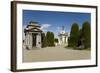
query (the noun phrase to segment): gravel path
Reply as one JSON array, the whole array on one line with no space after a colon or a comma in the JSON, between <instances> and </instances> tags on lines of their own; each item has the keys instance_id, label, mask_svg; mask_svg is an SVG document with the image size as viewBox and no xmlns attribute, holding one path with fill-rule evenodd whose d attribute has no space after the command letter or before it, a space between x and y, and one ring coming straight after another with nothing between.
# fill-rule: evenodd
<instances>
[{"instance_id":1,"label":"gravel path","mask_svg":"<svg viewBox=\"0 0 100 73\"><path fill-rule=\"evenodd\" d=\"M74 50L66 48L65 48L62 46L55 46L57 47L53 47L39 48L41 49L37 48L32 48L34 49L30 50L23 49L23 62L32 62L47 61L56 61L71 60L77 60L90 59L91 54L89 50Z\"/></svg>"}]
</instances>

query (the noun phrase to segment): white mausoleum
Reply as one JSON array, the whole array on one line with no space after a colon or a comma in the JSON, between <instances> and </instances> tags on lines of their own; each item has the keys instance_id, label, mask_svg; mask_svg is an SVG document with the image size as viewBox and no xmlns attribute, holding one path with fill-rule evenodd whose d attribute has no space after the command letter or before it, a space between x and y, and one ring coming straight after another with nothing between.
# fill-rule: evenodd
<instances>
[{"instance_id":1,"label":"white mausoleum","mask_svg":"<svg viewBox=\"0 0 100 73\"><path fill-rule=\"evenodd\" d=\"M41 48L41 36L42 30L40 28L40 24L39 26L37 22L30 22L24 30L25 36L25 42L24 40L25 48L28 49L32 49L34 47Z\"/></svg>"},{"instance_id":2,"label":"white mausoleum","mask_svg":"<svg viewBox=\"0 0 100 73\"><path fill-rule=\"evenodd\" d=\"M69 33L65 32L65 30L64 26L63 26L58 36L59 36L59 44L62 45L66 45L67 47L68 43L68 34Z\"/></svg>"}]
</instances>

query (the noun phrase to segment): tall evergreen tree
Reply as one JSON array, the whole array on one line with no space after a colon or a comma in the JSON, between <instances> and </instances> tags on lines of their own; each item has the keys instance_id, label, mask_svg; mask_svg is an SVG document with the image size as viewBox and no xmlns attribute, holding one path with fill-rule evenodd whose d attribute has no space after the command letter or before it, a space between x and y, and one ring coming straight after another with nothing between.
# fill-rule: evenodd
<instances>
[{"instance_id":1,"label":"tall evergreen tree","mask_svg":"<svg viewBox=\"0 0 100 73\"><path fill-rule=\"evenodd\" d=\"M47 42L46 38L45 33L42 33L42 37L40 38L42 38L41 43L42 41L42 47L46 47L47 46Z\"/></svg>"},{"instance_id":2,"label":"tall evergreen tree","mask_svg":"<svg viewBox=\"0 0 100 73\"><path fill-rule=\"evenodd\" d=\"M49 30L46 35L47 45L47 46L51 46L50 45L51 36Z\"/></svg>"},{"instance_id":3,"label":"tall evergreen tree","mask_svg":"<svg viewBox=\"0 0 100 73\"><path fill-rule=\"evenodd\" d=\"M90 48L91 44L91 32L90 23L86 21L86 22L83 23L82 30L82 35L84 40L83 44L84 43L85 48Z\"/></svg>"},{"instance_id":4,"label":"tall evergreen tree","mask_svg":"<svg viewBox=\"0 0 100 73\"><path fill-rule=\"evenodd\" d=\"M77 23L73 23L71 29L70 36L68 40L68 46L73 47L77 47L78 43L79 31L79 27Z\"/></svg>"},{"instance_id":5,"label":"tall evergreen tree","mask_svg":"<svg viewBox=\"0 0 100 73\"><path fill-rule=\"evenodd\" d=\"M53 32L48 31L46 35L47 45L48 46L54 46L54 36Z\"/></svg>"},{"instance_id":6,"label":"tall evergreen tree","mask_svg":"<svg viewBox=\"0 0 100 73\"><path fill-rule=\"evenodd\" d=\"M51 45L49 46L55 46L54 43L54 33L52 31L50 35L51 35L51 39L50 42L51 40Z\"/></svg>"}]
</instances>

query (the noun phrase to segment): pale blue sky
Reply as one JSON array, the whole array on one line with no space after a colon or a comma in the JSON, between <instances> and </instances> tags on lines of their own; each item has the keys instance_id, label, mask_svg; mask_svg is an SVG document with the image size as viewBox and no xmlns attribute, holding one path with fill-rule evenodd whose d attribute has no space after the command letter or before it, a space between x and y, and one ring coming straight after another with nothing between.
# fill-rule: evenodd
<instances>
[{"instance_id":1,"label":"pale blue sky","mask_svg":"<svg viewBox=\"0 0 100 73\"><path fill-rule=\"evenodd\" d=\"M55 33L55 35L58 35L59 30L63 25L65 27L66 31L66 32L70 32L71 28L71 26L74 22L78 23L79 27L81 28L81 27L83 23L83 22L87 21L90 22L91 25L91 14L89 13L83 13L69 12L63 12L49 11L42 11L28 10L23 10L23 27L27 25L29 25L27 24L31 21L35 21L39 23L39 25L44 26L46 27L42 30L47 31L51 31Z\"/></svg>"}]
</instances>

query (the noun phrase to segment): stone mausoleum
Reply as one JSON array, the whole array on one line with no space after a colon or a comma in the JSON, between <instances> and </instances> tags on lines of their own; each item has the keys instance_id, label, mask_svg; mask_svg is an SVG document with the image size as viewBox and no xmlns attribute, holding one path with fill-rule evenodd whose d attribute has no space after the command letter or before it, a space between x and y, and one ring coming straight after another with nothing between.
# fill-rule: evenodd
<instances>
[{"instance_id":1,"label":"stone mausoleum","mask_svg":"<svg viewBox=\"0 0 100 73\"><path fill-rule=\"evenodd\" d=\"M31 21L30 23L29 21L29 23L25 29L24 28L25 37L24 44L26 49L31 49L35 47L37 48L41 48L41 36L42 30L40 29L40 25L36 22Z\"/></svg>"}]
</instances>

